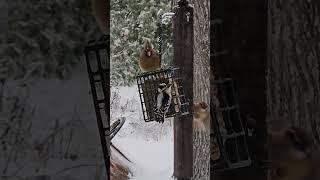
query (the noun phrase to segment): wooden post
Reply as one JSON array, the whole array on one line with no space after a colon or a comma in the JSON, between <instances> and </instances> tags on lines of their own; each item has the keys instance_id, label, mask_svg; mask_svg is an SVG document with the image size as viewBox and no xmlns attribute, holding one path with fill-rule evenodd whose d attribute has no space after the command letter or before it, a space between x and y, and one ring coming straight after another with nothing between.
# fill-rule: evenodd
<instances>
[{"instance_id":1,"label":"wooden post","mask_svg":"<svg viewBox=\"0 0 320 180\"><path fill-rule=\"evenodd\" d=\"M211 25L212 31L210 39L212 43L210 49L211 53L211 70L219 75L224 77L229 76L235 81L242 118L243 121L246 121L248 115L257 120L261 128L253 132L253 137L249 139L249 151L251 151L252 158L255 164L251 167L232 170L210 178L217 180L225 179L229 180L234 179L259 180L266 179L266 175L263 169L259 168L256 163L262 160L266 159L266 150L265 146L266 140L266 125L265 121L266 115L266 79L267 41L267 15L266 0L261 1L251 0L236 1L214 0L211 4ZM211 95L211 100L215 98ZM211 101L213 106L214 101Z\"/></svg>"},{"instance_id":2,"label":"wooden post","mask_svg":"<svg viewBox=\"0 0 320 180\"><path fill-rule=\"evenodd\" d=\"M174 8L175 15L173 18L173 35L174 57L174 66L179 67L180 69L184 84L186 97L191 104L193 100L193 36L194 38L193 29L193 9L186 0L180 0L177 7ZM178 178L178 180L186 180L190 179L193 175L193 147L192 118L192 114L186 116L180 117L175 117L174 122L174 176Z\"/></svg>"}]
</instances>

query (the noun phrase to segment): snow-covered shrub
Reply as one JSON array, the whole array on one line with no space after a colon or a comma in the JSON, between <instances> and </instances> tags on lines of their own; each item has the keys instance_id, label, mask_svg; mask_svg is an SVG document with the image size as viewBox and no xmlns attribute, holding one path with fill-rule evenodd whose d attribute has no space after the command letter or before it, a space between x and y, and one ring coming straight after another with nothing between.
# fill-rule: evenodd
<instances>
[{"instance_id":1,"label":"snow-covered shrub","mask_svg":"<svg viewBox=\"0 0 320 180\"><path fill-rule=\"evenodd\" d=\"M13 76L17 78L23 78L27 74L31 74L38 77L55 77L64 78L79 61L83 61L83 47L86 41L94 37L99 34L99 30L91 13L90 5L90 1L86 0L66 0L44 1L46 0L30 1L19 0L11 1L7 0L9 11L8 26L8 30L1 42L0 54L1 58L5 63L1 63L0 69L6 68L7 76Z\"/></svg>"},{"instance_id":2,"label":"snow-covered shrub","mask_svg":"<svg viewBox=\"0 0 320 180\"><path fill-rule=\"evenodd\" d=\"M155 38L157 29L157 14L160 9L162 9L164 13L170 11L171 1L169 0L112 0L111 5L111 80L112 85L129 85L135 82L135 76L139 73L138 60L139 54L143 44L143 37L151 38L156 49L158 52L157 42ZM172 57L172 32L171 23L168 23L163 29L163 38L164 40L162 49L163 55L163 62L166 66Z\"/></svg>"}]
</instances>

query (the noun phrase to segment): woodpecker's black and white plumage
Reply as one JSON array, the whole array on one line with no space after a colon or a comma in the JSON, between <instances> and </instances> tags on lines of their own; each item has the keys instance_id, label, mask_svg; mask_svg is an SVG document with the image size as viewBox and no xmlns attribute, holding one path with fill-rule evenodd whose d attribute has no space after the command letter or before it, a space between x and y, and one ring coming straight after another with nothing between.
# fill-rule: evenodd
<instances>
[{"instance_id":1,"label":"woodpecker's black and white plumage","mask_svg":"<svg viewBox=\"0 0 320 180\"><path fill-rule=\"evenodd\" d=\"M156 97L155 114L155 120L160 123L163 123L165 118L165 116L169 109L171 102L172 96L171 92L171 88L172 84L171 83L165 84L167 83L161 83L160 85L159 83L158 92Z\"/></svg>"}]
</instances>

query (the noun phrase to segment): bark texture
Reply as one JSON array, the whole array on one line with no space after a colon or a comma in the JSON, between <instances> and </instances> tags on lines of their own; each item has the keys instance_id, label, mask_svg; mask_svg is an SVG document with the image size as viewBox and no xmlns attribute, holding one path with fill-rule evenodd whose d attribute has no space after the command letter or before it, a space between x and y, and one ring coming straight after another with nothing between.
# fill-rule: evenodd
<instances>
[{"instance_id":1,"label":"bark texture","mask_svg":"<svg viewBox=\"0 0 320 180\"><path fill-rule=\"evenodd\" d=\"M210 75L209 52L209 17L210 1L208 0L199 1L195 0L190 0L189 2L194 8L194 52L193 75L193 101L197 102L203 101L210 105ZM193 179L210 180L210 136L209 132L199 131L193 131L193 164L194 162L193 171ZM172 5L176 6L179 0L174 0Z\"/></svg>"},{"instance_id":2,"label":"bark texture","mask_svg":"<svg viewBox=\"0 0 320 180\"><path fill-rule=\"evenodd\" d=\"M209 72L210 74L209 55L209 5L210 1L208 0L198 1L200 0L193 0L189 2L192 3L194 7L194 69L193 86L194 96L193 98L194 102L203 101L210 105L210 79ZM193 160L194 164L193 171L193 179L210 180L210 136L209 132L203 131L197 131L193 130Z\"/></svg>"},{"instance_id":3,"label":"bark texture","mask_svg":"<svg viewBox=\"0 0 320 180\"><path fill-rule=\"evenodd\" d=\"M210 138L209 134L205 131L195 131L194 129L193 136L193 161L194 165L193 170L193 175L192 179L195 180L209 180L210 178L210 172L209 174L210 166Z\"/></svg>"},{"instance_id":4,"label":"bark texture","mask_svg":"<svg viewBox=\"0 0 320 180\"><path fill-rule=\"evenodd\" d=\"M194 6L194 63L194 82L193 86L194 94L194 101L203 101L210 105L210 79L209 75L210 71L209 58L209 5L210 1L208 0L199 1L195 0L191 0Z\"/></svg>"},{"instance_id":5,"label":"bark texture","mask_svg":"<svg viewBox=\"0 0 320 180\"><path fill-rule=\"evenodd\" d=\"M319 145L320 141L319 135L320 117L320 45L320 2L316 0L311 0L305 1L301 0L295 1L283 1L269 1L268 8L269 12L268 23L268 37L269 41L268 52L267 87L267 97L268 115L273 117L278 113L286 112L293 125L305 128L312 132L315 140Z\"/></svg>"}]
</instances>

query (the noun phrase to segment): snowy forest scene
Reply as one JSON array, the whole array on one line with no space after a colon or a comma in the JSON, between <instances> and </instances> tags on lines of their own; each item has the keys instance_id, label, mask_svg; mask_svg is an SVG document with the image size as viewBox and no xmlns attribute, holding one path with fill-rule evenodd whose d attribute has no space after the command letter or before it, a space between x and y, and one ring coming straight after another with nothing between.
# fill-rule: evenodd
<instances>
[{"instance_id":1,"label":"snowy forest scene","mask_svg":"<svg viewBox=\"0 0 320 180\"><path fill-rule=\"evenodd\" d=\"M105 170L93 107L83 55L83 50L85 43L96 35L100 33L90 9L90 1L83 0L31 1L19 1L4 1L8 11L8 26L3 32L1 39L1 58L0 113L0 137L1 141L0 160L0 179L7 180L47 180L51 179L72 180L105 179Z\"/></svg>"},{"instance_id":2,"label":"snowy forest scene","mask_svg":"<svg viewBox=\"0 0 320 180\"><path fill-rule=\"evenodd\" d=\"M31 2L21 1L5 1L9 13L8 26L5 36L2 36L1 59L0 113L1 113L0 130L1 149L0 154L0 165L1 179L36 180L72 180L105 179L105 169L97 125L83 52L83 48L88 40L102 36L90 8L92 2L85 0L58 0L56 1L40 1L35 4ZM170 1L125 1L115 0L110 2L111 8L110 30L111 36L111 74L110 78L111 84L110 101L111 123L124 116L126 121L112 143L130 160L128 178L137 180L152 179L171 179L173 171L173 127L171 119L160 125L154 122L145 123L142 117L142 111L135 78L139 71L138 60L140 51L143 46L144 38L152 38L152 43L156 46L157 15L158 11L169 12L171 7ZM163 39L163 64L168 65L172 58L172 28L170 20L164 20Z\"/></svg>"},{"instance_id":3,"label":"snowy forest scene","mask_svg":"<svg viewBox=\"0 0 320 180\"><path fill-rule=\"evenodd\" d=\"M0 8L7 8L8 25L2 27L1 45L0 110L0 139L1 143L0 160L1 179L10 180L71 180L106 179L105 168L94 107L83 50L89 40L96 39L102 35L100 24L95 19L93 10L103 1L73 0L39 1L35 3L21 0L17 1L5 1ZM173 65L173 39L172 17L166 17L161 20L162 27L160 32L158 24L159 16L165 13L172 13L173 9L177 5L177 1L161 0L124 1L120 0L111 0L110 5L110 117L111 124L120 119L125 119L125 123L117 134L112 140L111 155L111 169L115 170L113 178L139 180L159 179L160 180L173 179L174 163L174 151L173 118L168 118L162 123L144 121L140 99L136 80L136 76L142 73L139 67L139 57L146 39L150 40L155 53L159 53L158 37L161 33L161 50L162 68L167 68ZM199 53L204 53L208 61L208 37L208 35L203 42L197 41L197 49L195 57L201 61ZM198 20L204 16L208 19L208 0L203 3L195 3L196 8L205 8L207 13L197 15ZM196 37L200 37L201 29L208 31L208 23L198 21L198 26L194 26L197 32ZM208 178L208 163L205 163L203 168ZM109 55L104 53L104 59ZM200 176L203 171L197 171Z\"/></svg>"},{"instance_id":4,"label":"snowy forest scene","mask_svg":"<svg viewBox=\"0 0 320 180\"><path fill-rule=\"evenodd\" d=\"M17 0L13 1L2 0L0 6L0 180L236 180L320 180L320 2L316 0L279 1L265 0L103 0L43 0L33 1Z\"/></svg>"},{"instance_id":5,"label":"snowy forest scene","mask_svg":"<svg viewBox=\"0 0 320 180\"><path fill-rule=\"evenodd\" d=\"M123 126L112 142L113 145L120 149L130 160L129 166L131 179L136 180L147 180L151 179L160 180L170 179L173 175L173 128L172 119L167 120L162 124L155 122L144 122L137 83L136 76L142 73L139 67L139 57L143 47L146 38L150 39L155 51L159 52L157 43L158 29L157 25L159 13L164 12L170 12L170 1L162 0L154 0L150 1L146 0L123 1L119 0L111 0L110 4L110 49L111 47L110 62L111 100L110 105L111 124L123 116L126 120ZM162 52L163 65L168 65L172 59L172 27L171 19L164 19L163 31Z\"/></svg>"}]
</instances>

